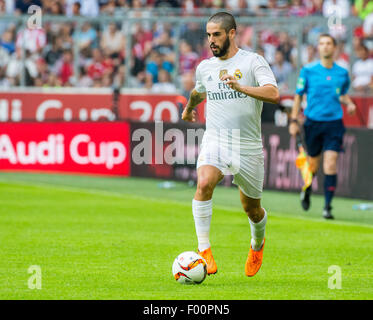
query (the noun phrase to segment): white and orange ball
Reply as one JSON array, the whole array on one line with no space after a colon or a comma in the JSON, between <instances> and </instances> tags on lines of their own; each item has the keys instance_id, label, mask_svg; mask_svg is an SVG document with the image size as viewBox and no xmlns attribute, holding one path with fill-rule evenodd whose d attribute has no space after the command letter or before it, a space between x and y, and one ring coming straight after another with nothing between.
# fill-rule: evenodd
<instances>
[{"instance_id":1,"label":"white and orange ball","mask_svg":"<svg viewBox=\"0 0 373 320\"><path fill-rule=\"evenodd\" d=\"M207 267L206 260L199 255L195 252L191 251L187 251L178 255L174 262L172 266L172 272L176 281L182 284L199 284L203 282L206 277L207 273Z\"/></svg>"}]
</instances>

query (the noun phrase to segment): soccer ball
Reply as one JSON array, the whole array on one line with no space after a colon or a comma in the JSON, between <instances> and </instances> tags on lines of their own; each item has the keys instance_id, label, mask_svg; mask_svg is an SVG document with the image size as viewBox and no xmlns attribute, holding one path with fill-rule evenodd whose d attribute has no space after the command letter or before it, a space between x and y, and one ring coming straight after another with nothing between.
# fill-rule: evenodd
<instances>
[{"instance_id":1,"label":"soccer ball","mask_svg":"<svg viewBox=\"0 0 373 320\"><path fill-rule=\"evenodd\" d=\"M195 252L191 251L186 251L188 252L184 252L177 256L172 266L172 272L174 276L176 281L182 284L199 284L203 282L207 274L207 267L206 260L199 255Z\"/></svg>"}]
</instances>

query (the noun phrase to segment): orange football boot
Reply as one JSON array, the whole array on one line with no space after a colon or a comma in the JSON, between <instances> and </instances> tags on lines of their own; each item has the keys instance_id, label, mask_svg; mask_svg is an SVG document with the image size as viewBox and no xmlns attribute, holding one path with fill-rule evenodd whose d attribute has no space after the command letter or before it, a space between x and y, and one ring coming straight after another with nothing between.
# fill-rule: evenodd
<instances>
[{"instance_id":1,"label":"orange football boot","mask_svg":"<svg viewBox=\"0 0 373 320\"><path fill-rule=\"evenodd\" d=\"M217 266L212 254L211 247L201 252L198 251L198 254L204 258L206 260L207 264L207 273L208 275L217 273Z\"/></svg>"},{"instance_id":2,"label":"orange football boot","mask_svg":"<svg viewBox=\"0 0 373 320\"><path fill-rule=\"evenodd\" d=\"M255 275L259 270L262 264L265 239L264 237L262 248L258 251L254 251L250 244L250 249L247 260L245 266L245 274L249 277L251 277Z\"/></svg>"}]
</instances>

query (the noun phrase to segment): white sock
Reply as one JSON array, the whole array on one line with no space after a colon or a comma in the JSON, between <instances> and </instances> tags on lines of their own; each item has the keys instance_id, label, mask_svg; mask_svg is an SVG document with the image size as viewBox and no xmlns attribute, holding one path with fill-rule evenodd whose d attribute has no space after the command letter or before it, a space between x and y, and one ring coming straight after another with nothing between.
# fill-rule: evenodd
<instances>
[{"instance_id":1,"label":"white sock","mask_svg":"<svg viewBox=\"0 0 373 320\"><path fill-rule=\"evenodd\" d=\"M250 226L251 232L251 245L254 251L259 251L261 248L264 240L265 234L265 228L267 220L267 214L263 207L264 212L264 216L262 220L256 223L255 223L249 219Z\"/></svg>"},{"instance_id":2,"label":"white sock","mask_svg":"<svg viewBox=\"0 0 373 320\"><path fill-rule=\"evenodd\" d=\"M210 247L209 236L211 219L212 215L212 199L207 201L200 201L193 199L192 206L196 232L198 241L198 251L204 251Z\"/></svg>"}]
</instances>

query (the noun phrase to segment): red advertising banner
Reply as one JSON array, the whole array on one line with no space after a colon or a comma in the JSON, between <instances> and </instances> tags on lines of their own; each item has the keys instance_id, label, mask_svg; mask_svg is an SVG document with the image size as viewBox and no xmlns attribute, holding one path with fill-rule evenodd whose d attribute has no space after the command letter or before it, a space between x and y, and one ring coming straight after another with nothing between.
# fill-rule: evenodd
<instances>
[{"instance_id":1,"label":"red advertising banner","mask_svg":"<svg viewBox=\"0 0 373 320\"><path fill-rule=\"evenodd\" d=\"M26 121L38 121L40 122L48 120L75 121L90 121L107 120L111 121L116 119L114 106L116 102L112 90L108 89L98 93L93 90L87 90L80 92L76 90L71 91L67 90L27 91L0 92L0 122L13 121L13 122ZM175 123L179 121L181 113L180 107L178 105L178 95L134 94L120 94L118 98L117 107L118 119L145 122L162 121Z\"/></svg>"},{"instance_id":2,"label":"red advertising banner","mask_svg":"<svg viewBox=\"0 0 373 320\"><path fill-rule=\"evenodd\" d=\"M24 170L47 171L102 174L130 176L130 127L128 123L109 122L85 123L68 123L64 122L54 123L37 123L0 123L0 170Z\"/></svg>"},{"instance_id":3,"label":"red advertising banner","mask_svg":"<svg viewBox=\"0 0 373 320\"><path fill-rule=\"evenodd\" d=\"M122 93L116 96L111 89L93 89L61 88L62 89L14 90L8 92L0 91L0 122L36 121L40 122L53 120L60 121L70 121L129 120L144 122L162 121L176 123L180 120L181 107L178 103L179 95L171 95L139 93ZM357 106L356 116L348 116L345 109L344 122L347 127L364 127L373 128L373 97L357 97L352 97ZM205 123L205 103L203 102L197 107L197 122ZM293 96L284 94L281 98L281 104L288 106L292 105Z\"/></svg>"}]
</instances>

